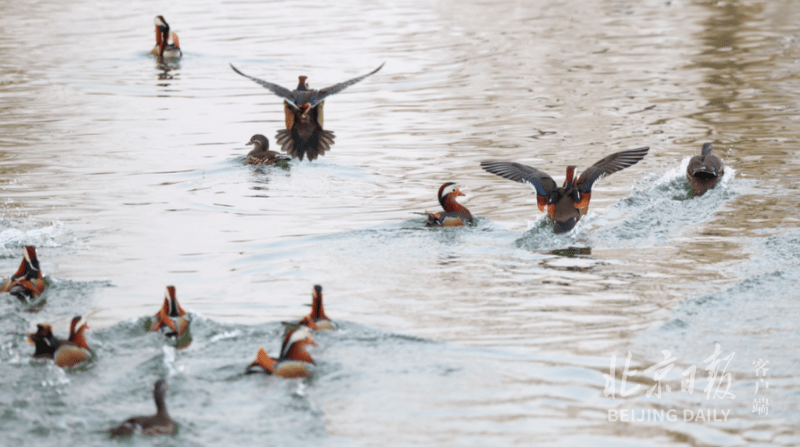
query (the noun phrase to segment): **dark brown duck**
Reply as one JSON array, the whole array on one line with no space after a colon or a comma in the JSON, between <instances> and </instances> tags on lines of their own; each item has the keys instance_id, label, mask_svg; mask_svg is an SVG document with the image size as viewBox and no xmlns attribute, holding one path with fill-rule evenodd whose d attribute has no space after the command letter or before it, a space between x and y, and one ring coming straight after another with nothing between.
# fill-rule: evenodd
<instances>
[{"instance_id":1,"label":"dark brown duck","mask_svg":"<svg viewBox=\"0 0 800 447\"><path fill-rule=\"evenodd\" d=\"M694 191L695 196L701 196L711 189L715 187L724 174L724 168L722 160L716 156L712 154L713 148L712 143L704 143L701 150L701 155L695 156L689 162L686 175L690 185Z\"/></svg>"},{"instance_id":2,"label":"dark brown duck","mask_svg":"<svg viewBox=\"0 0 800 447\"><path fill-rule=\"evenodd\" d=\"M168 413L165 401L165 396L167 389L167 384L164 379L160 379L155 382L153 394L157 410L156 414L152 416L138 416L129 418L117 427L109 430L112 436L123 436L130 435L139 431L144 434L153 436L156 435L172 435L175 431L175 424Z\"/></svg>"},{"instance_id":3,"label":"dark brown duck","mask_svg":"<svg viewBox=\"0 0 800 447\"><path fill-rule=\"evenodd\" d=\"M596 181L602 177L621 170L637 163L647 154L649 147L618 152L605 157L587 169L577 178L575 165L567 166L566 177L563 186L559 188L554 180L547 174L535 168L512 162L492 161L481 161L482 168L488 172L515 181L527 184L537 192L537 203L540 211L546 211L548 218L554 221L554 233L561 233L570 231L588 210L592 187Z\"/></svg>"},{"instance_id":4,"label":"dark brown duck","mask_svg":"<svg viewBox=\"0 0 800 447\"><path fill-rule=\"evenodd\" d=\"M342 91L346 88L357 83L380 70L383 64L373 71L365 75L328 87L319 90L309 89L306 76L299 76L299 82L297 88L293 91L278 85L244 74L231 64L232 69L237 73L252 80L278 96L284 99L285 124L287 129L278 131L275 138L282 151L293 157L302 160L306 155L311 162L329 150L335 137L332 131L324 130L323 125L324 117L323 111L325 98Z\"/></svg>"},{"instance_id":5,"label":"dark brown duck","mask_svg":"<svg viewBox=\"0 0 800 447\"><path fill-rule=\"evenodd\" d=\"M254 149L247 155L247 164L254 164L271 165L283 161L289 161L291 158L274 151L269 150L269 141L265 136L258 134L252 136L247 145L253 145Z\"/></svg>"}]
</instances>

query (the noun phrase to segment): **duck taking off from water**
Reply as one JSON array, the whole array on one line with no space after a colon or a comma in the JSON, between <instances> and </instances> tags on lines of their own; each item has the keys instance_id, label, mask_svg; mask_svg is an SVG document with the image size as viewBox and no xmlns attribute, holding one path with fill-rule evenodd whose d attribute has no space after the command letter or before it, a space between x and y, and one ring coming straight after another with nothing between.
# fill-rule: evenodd
<instances>
[{"instance_id":1,"label":"duck taking off from water","mask_svg":"<svg viewBox=\"0 0 800 447\"><path fill-rule=\"evenodd\" d=\"M56 365L63 368L70 368L90 360L92 356L91 351L86 341L84 331L89 328L86 323L79 325L82 319L82 316L75 316L71 323L69 336L67 340L61 339L54 337L51 326L47 324L38 324L36 333L27 334L28 341L36 346L35 352L32 357L36 358L53 359Z\"/></svg>"},{"instance_id":2,"label":"duck taking off from water","mask_svg":"<svg viewBox=\"0 0 800 447\"><path fill-rule=\"evenodd\" d=\"M282 151L294 158L298 158L302 161L306 155L311 162L329 150L335 137L332 131L324 130L323 119L324 100L329 96L333 95L377 72L382 68L384 64L368 74L328 87L319 90L309 89L306 76L299 76L299 82L297 88L293 91L278 85L244 74L231 64L232 69L237 73L259 84L284 100L285 123L286 129L278 131L275 138Z\"/></svg>"},{"instance_id":3,"label":"duck taking off from water","mask_svg":"<svg viewBox=\"0 0 800 447\"><path fill-rule=\"evenodd\" d=\"M131 417L115 428L108 430L112 436L124 436L139 432L146 435L172 435L175 431L175 424L168 413L165 400L166 392L168 388L165 379L159 379L155 382L153 394L157 410L156 414L152 416L141 416Z\"/></svg>"},{"instance_id":4,"label":"duck taking off from water","mask_svg":"<svg viewBox=\"0 0 800 447\"><path fill-rule=\"evenodd\" d=\"M258 134L252 136L247 145L253 145L254 149L247 155L247 164L253 164L272 165L281 162L286 162L292 159L291 158L274 151L269 151L269 141L265 136Z\"/></svg>"},{"instance_id":5,"label":"duck taking off from water","mask_svg":"<svg viewBox=\"0 0 800 447\"><path fill-rule=\"evenodd\" d=\"M722 160L716 156L712 154L713 148L712 143L706 143L702 145L701 155L693 156L687 167L687 179L694 192L695 196L701 196L711 189L715 187L724 174L724 166Z\"/></svg>"},{"instance_id":6,"label":"duck taking off from water","mask_svg":"<svg viewBox=\"0 0 800 447\"><path fill-rule=\"evenodd\" d=\"M16 273L10 278L4 281L0 287L0 292L7 292L14 296L21 301L27 302L41 295L45 288L44 277L39 265L35 247L31 246L25 246L23 250L23 259Z\"/></svg>"},{"instance_id":7,"label":"duck taking off from water","mask_svg":"<svg viewBox=\"0 0 800 447\"><path fill-rule=\"evenodd\" d=\"M170 32L170 27L163 16L159 15L154 18L156 38L156 44L151 53L151 55L158 56L162 58L178 58L182 57L182 52L179 45L179 39L177 34L173 32ZM171 37L172 43L169 42Z\"/></svg>"},{"instance_id":8,"label":"duck taking off from water","mask_svg":"<svg viewBox=\"0 0 800 447\"><path fill-rule=\"evenodd\" d=\"M285 336L282 346L280 355L277 360L269 357L263 347L258 350L256 360L246 369L246 374L253 374L262 372L268 375L275 375L286 378L308 377L312 374L309 365L315 363L305 348L306 345L318 346L307 327L296 325L294 329L290 330Z\"/></svg>"},{"instance_id":9,"label":"duck taking off from water","mask_svg":"<svg viewBox=\"0 0 800 447\"><path fill-rule=\"evenodd\" d=\"M438 194L438 200L444 211L439 213L434 213L427 211L423 213L414 213L427 216L426 227L445 227L471 225L473 221L472 215L468 209L457 202L457 197L464 196L459 187L453 182L444 183L439 189Z\"/></svg>"},{"instance_id":10,"label":"duck taking off from water","mask_svg":"<svg viewBox=\"0 0 800 447\"><path fill-rule=\"evenodd\" d=\"M512 162L492 161L481 161L481 167L488 172L515 181L527 184L537 192L537 202L539 210L547 212L547 217L554 221L554 233L562 233L570 231L588 210L593 184L602 177L621 170L637 163L647 154L649 146L636 149L618 152L605 157L587 169L578 178L575 172L576 166L572 165L567 167L565 180L563 186L559 188L554 180L547 174L535 168Z\"/></svg>"}]
</instances>

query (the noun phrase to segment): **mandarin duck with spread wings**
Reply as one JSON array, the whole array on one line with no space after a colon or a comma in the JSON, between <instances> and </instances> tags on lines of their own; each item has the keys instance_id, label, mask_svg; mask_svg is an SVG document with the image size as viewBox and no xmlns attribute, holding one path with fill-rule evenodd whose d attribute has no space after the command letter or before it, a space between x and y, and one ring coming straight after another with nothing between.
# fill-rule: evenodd
<instances>
[{"instance_id":1,"label":"mandarin duck with spread wings","mask_svg":"<svg viewBox=\"0 0 800 447\"><path fill-rule=\"evenodd\" d=\"M562 233L570 231L588 210L593 184L602 177L624 169L637 163L647 154L649 147L641 148L614 153L600 160L587 169L577 178L575 165L567 166L566 178L562 187L558 187L555 181L547 174L535 168L517 163L497 161L481 161L481 167L488 172L515 181L527 184L537 192L537 203L540 211L546 211L548 218L554 221L554 233Z\"/></svg>"},{"instance_id":2,"label":"mandarin duck with spread wings","mask_svg":"<svg viewBox=\"0 0 800 447\"><path fill-rule=\"evenodd\" d=\"M332 86L317 90L308 88L307 76L299 76L299 82L297 88L292 91L279 85L275 84L244 74L231 64L232 69L237 73L259 84L284 100L285 123L286 129L278 131L275 138L282 151L293 157L302 160L306 155L311 162L329 150L335 137L332 131L324 130L323 117L324 100L328 97L336 94L370 76L379 71L384 64L369 73Z\"/></svg>"}]
</instances>

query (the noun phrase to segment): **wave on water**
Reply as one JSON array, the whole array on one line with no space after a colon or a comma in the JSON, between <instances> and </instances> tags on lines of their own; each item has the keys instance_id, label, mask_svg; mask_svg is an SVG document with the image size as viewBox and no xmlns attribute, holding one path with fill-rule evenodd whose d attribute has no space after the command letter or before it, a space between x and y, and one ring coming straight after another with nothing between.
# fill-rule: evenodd
<instances>
[{"instance_id":1,"label":"wave on water","mask_svg":"<svg viewBox=\"0 0 800 447\"><path fill-rule=\"evenodd\" d=\"M10 221L4 218L0 220L0 258L17 257L21 257L23 247L27 245L32 245L38 247L54 248L63 245L59 238L63 235L64 227L62 222L56 221L48 225L27 229L31 224L23 222Z\"/></svg>"},{"instance_id":2,"label":"wave on water","mask_svg":"<svg viewBox=\"0 0 800 447\"><path fill-rule=\"evenodd\" d=\"M671 169L659 176L654 175L637 183L645 187L633 189L630 196L611 206L601 215L591 213L580 221L586 224L573 231L586 231L589 245L599 248L638 247L667 244L670 239L679 235L688 228L695 227L709 220L723 207L726 202L741 194L747 180L735 179L736 171L733 167L727 167L724 175L716 187L701 197L694 197L685 175L690 157L685 157L679 167Z\"/></svg>"}]
</instances>

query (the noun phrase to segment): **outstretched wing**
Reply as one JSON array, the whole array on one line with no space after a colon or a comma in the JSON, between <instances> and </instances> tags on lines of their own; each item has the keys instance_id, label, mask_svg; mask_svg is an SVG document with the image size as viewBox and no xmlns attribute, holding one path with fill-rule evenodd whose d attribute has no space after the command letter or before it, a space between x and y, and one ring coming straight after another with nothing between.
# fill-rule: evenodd
<instances>
[{"instance_id":1,"label":"outstretched wing","mask_svg":"<svg viewBox=\"0 0 800 447\"><path fill-rule=\"evenodd\" d=\"M480 166L488 172L518 182L527 184L536 190L537 194L541 196L546 196L546 194L557 187L555 182L549 175L544 172L528 166L517 163L510 162L490 161L483 161Z\"/></svg>"},{"instance_id":2,"label":"outstretched wing","mask_svg":"<svg viewBox=\"0 0 800 447\"><path fill-rule=\"evenodd\" d=\"M355 84L379 71L385 64L385 62L378 67L378 68L371 72L362 76L318 90L313 101L309 106L313 108L327 97L338 93L350 86Z\"/></svg>"},{"instance_id":3,"label":"outstretched wing","mask_svg":"<svg viewBox=\"0 0 800 447\"><path fill-rule=\"evenodd\" d=\"M267 89L276 95L282 98L289 103L296 109L298 108L294 100L294 96L291 91L283 87L276 84L270 83L254 77L247 75L240 71L234 66L230 64L231 68L237 73L246 78L250 79L263 87Z\"/></svg>"},{"instance_id":4,"label":"outstretched wing","mask_svg":"<svg viewBox=\"0 0 800 447\"><path fill-rule=\"evenodd\" d=\"M555 182L549 175L544 172L528 166L517 163L510 162L490 161L483 161L480 166L488 172L515 181L527 184L537 191L537 204L540 211L544 211L547 204L547 195L558 187Z\"/></svg>"},{"instance_id":5,"label":"outstretched wing","mask_svg":"<svg viewBox=\"0 0 800 447\"><path fill-rule=\"evenodd\" d=\"M643 147L641 148L618 152L610 155L602 159L584 171L580 176L576 184L578 190L582 193L590 193L594 183L603 176L611 174L633 165L640 161L647 153L650 147Z\"/></svg>"}]
</instances>

